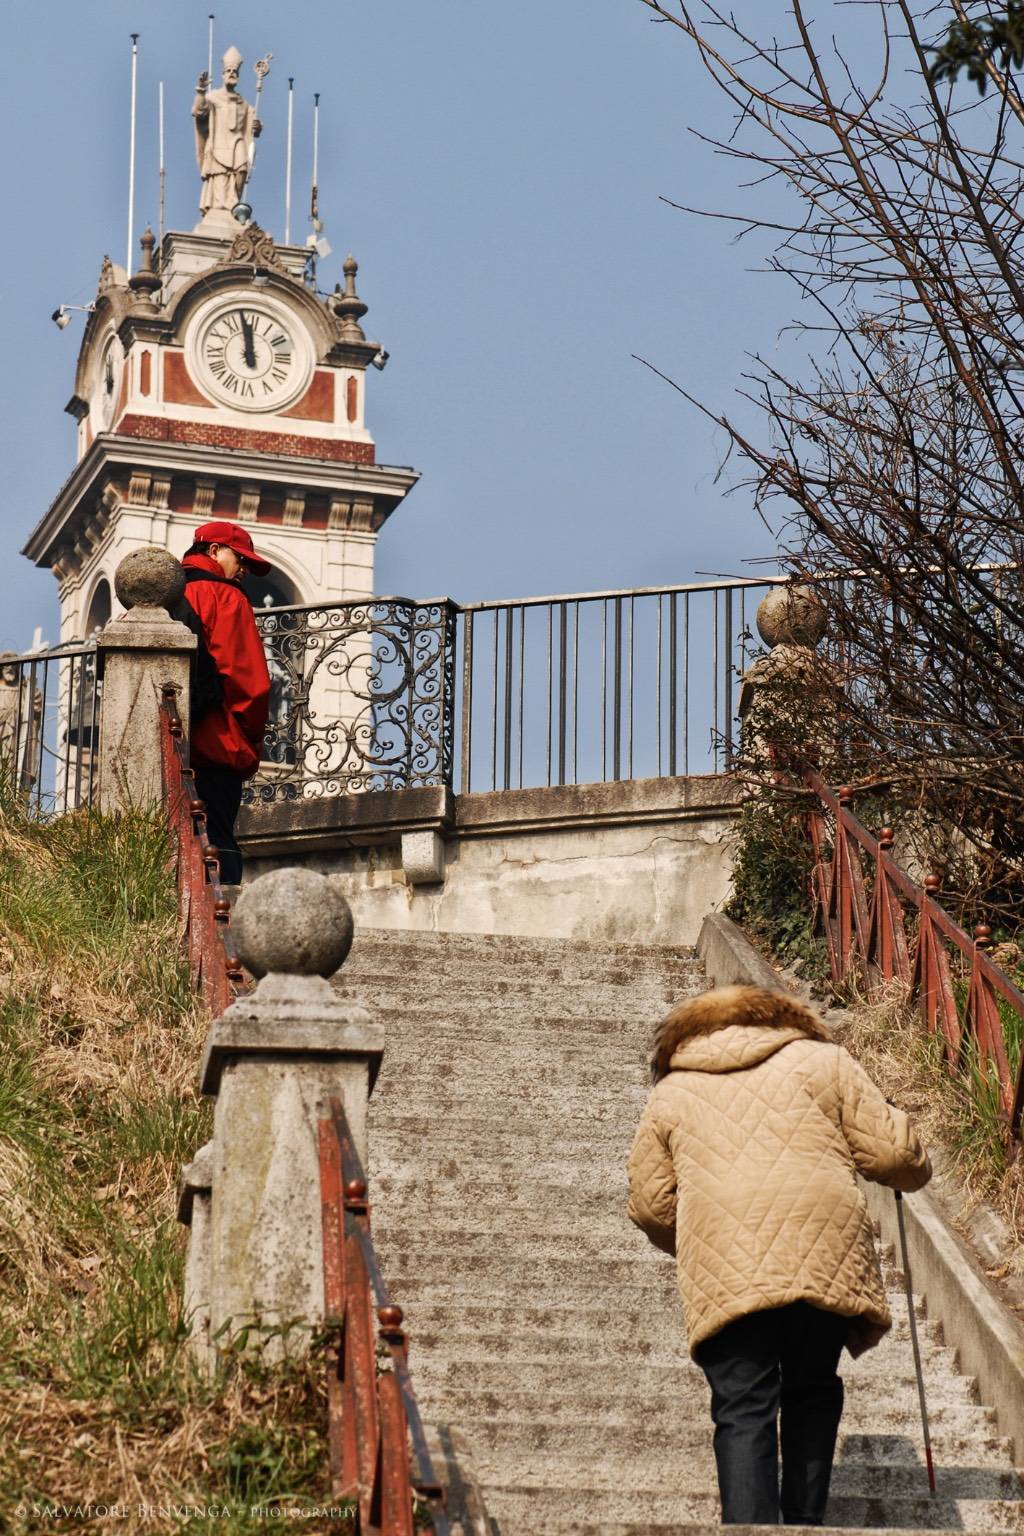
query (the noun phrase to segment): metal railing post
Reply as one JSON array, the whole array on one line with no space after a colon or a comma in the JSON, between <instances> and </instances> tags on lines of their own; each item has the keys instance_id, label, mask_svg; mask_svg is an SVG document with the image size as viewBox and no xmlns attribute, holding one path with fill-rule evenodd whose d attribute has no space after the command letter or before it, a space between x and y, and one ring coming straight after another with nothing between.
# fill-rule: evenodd
<instances>
[{"instance_id":1,"label":"metal railing post","mask_svg":"<svg viewBox=\"0 0 1024 1536\"><path fill-rule=\"evenodd\" d=\"M473 647L474 615L472 611L463 613L463 650L461 738L460 793L469 793L471 789L473 710Z\"/></svg>"}]
</instances>

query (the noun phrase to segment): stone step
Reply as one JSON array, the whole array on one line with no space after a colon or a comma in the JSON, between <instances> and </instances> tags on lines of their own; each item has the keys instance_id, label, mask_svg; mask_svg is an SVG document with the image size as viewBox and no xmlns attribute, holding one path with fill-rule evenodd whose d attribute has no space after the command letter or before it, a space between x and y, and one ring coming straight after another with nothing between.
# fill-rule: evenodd
<instances>
[{"instance_id":1,"label":"stone step","mask_svg":"<svg viewBox=\"0 0 1024 1536\"><path fill-rule=\"evenodd\" d=\"M440 1360L461 1361L481 1359L541 1362L577 1358L584 1347L590 1360L631 1364L677 1364L690 1360L681 1322L659 1329L649 1326L642 1334L631 1329L595 1331L592 1336L580 1329L568 1332L522 1328L488 1330L467 1325L460 1315L458 1322L430 1329L418 1314L407 1321L414 1330L417 1348ZM952 1370L956 1356L934 1336L922 1341L922 1359L932 1369ZM888 1336L880 1348L887 1369L892 1356L902 1356L910 1347L905 1327L902 1333ZM842 1364L839 1373L848 1379L858 1368Z\"/></svg>"},{"instance_id":2,"label":"stone step","mask_svg":"<svg viewBox=\"0 0 1024 1536\"><path fill-rule=\"evenodd\" d=\"M399 1268L393 1255L381 1253L382 1271L397 1303L408 1309L421 1304L459 1309L464 1305L510 1306L518 1296L528 1296L533 1306L561 1305L614 1307L618 1301L626 1311L644 1307L652 1316L665 1318L667 1326L681 1326L676 1275L670 1261L652 1251L650 1258L643 1252L633 1259L617 1260L607 1265L594 1261L581 1277L579 1263L570 1272L562 1261L539 1276L535 1265L514 1260L474 1260L468 1266L460 1264L456 1255L445 1255L444 1267L427 1276L421 1263L411 1254L409 1268ZM898 1318L905 1305L902 1295L892 1294L889 1301L890 1311ZM916 1298L915 1315L924 1317L924 1301Z\"/></svg>"},{"instance_id":3,"label":"stone step","mask_svg":"<svg viewBox=\"0 0 1024 1536\"><path fill-rule=\"evenodd\" d=\"M585 1340L594 1356L604 1355L608 1344L616 1356L622 1345L635 1346L646 1358L652 1345L671 1347L676 1339L681 1353L685 1353L681 1308L670 1318L654 1316L649 1311L612 1309L598 1306L492 1306L471 1304L454 1309L447 1305L417 1306L405 1325L414 1331L414 1345L424 1333L435 1339L434 1348L442 1354L449 1341L495 1333L508 1337L532 1333L564 1339ZM940 1324L924 1320L917 1326L920 1340L940 1346L945 1342ZM906 1346L909 1342L909 1326L905 1315L897 1315L882 1348L892 1340ZM842 1373L851 1363L845 1356L840 1367Z\"/></svg>"},{"instance_id":4,"label":"stone step","mask_svg":"<svg viewBox=\"0 0 1024 1536\"><path fill-rule=\"evenodd\" d=\"M710 1454L713 1463L711 1417L675 1421L669 1438L662 1422L648 1423L642 1418L624 1418L614 1425L577 1423L571 1425L513 1421L482 1417L475 1418L470 1433L475 1459L489 1448L522 1457L538 1451L570 1452L590 1461L608 1455L619 1458L664 1453ZM837 1445L837 1461L868 1466L925 1466L919 1426L916 1441L907 1434L875 1433L872 1427L877 1413L873 1402L846 1406ZM972 1414L969 1428L941 1430L931 1437L935 1464L947 1468L982 1466L1014 1470L1013 1441L976 1425Z\"/></svg>"},{"instance_id":5,"label":"stone step","mask_svg":"<svg viewBox=\"0 0 1024 1536\"><path fill-rule=\"evenodd\" d=\"M487 1487L488 1512L504 1536L558 1536L589 1521L604 1534L614 1521L648 1532L654 1524L717 1523L720 1508L717 1493L684 1493L589 1488L590 1469L582 1468L573 1486L552 1488L523 1479L515 1485ZM939 1497L932 1499L926 1490L921 1496L889 1498L838 1495L830 1499L825 1518L834 1526L920 1530L952 1529L991 1536L1019 1536L1024 1506L1014 1502Z\"/></svg>"},{"instance_id":6,"label":"stone step","mask_svg":"<svg viewBox=\"0 0 1024 1536\"><path fill-rule=\"evenodd\" d=\"M475 1354L447 1360L430 1358L424 1350L416 1357L415 1374L417 1390L451 1394L454 1402L465 1389L501 1396L510 1390L563 1397L586 1396L604 1389L609 1399L627 1399L641 1405L647 1398L706 1402L707 1389L704 1376L693 1362L617 1364L612 1374L606 1362L588 1360L578 1352L574 1358L552 1361L526 1359L511 1362ZM863 1358L856 1371L843 1375L848 1397L878 1396L899 1390L916 1392L916 1381L910 1361L904 1369L892 1361L868 1365ZM973 1377L950 1375L948 1353L922 1364L929 1405L949 1402L976 1403L978 1387Z\"/></svg>"},{"instance_id":7,"label":"stone step","mask_svg":"<svg viewBox=\"0 0 1024 1536\"><path fill-rule=\"evenodd\" d=\"M446 1024L444 1030L432 1028L430 1038L416 1045L399 1046L382 1010L373 1010L374 1018L384 1026L385 1045L381 1072L389 1072L395 1086L386 1097L379 1084L390 1079L380 1078L371 1101L371 1109L387 1108L399 1112L412 1085L446 1071L461 1080L481 1075L487 1078L499 1077L503 1070L525 1077L533 1074L543 1081L559 1078L567 1091L574 1091L577 1083L595 1087L612 1080L630 1087L643 1104L650 1091L647 1030L633 1028L617 1035L561 1024L546 1034L518 1031L477 1017L463 1026Z\"/></svg>"},{"instance_id":8,"label":"stone step","mask_svg":"<svg viewBox=\"0 0 1024 1536\"><path fill-rule=\"evenodd\" d=\"M593 1125L629 1149L646 1099L646 1089L633 1080L612 1077L575 1087L570 1091L555 1077L542 1078L531 1072L477 1076L435 1069L401 1078L399 1066L389 1078L381 1076L386 1091L389 1082L402 1082L401 1115L377 1114L371 1109L370 1124L386 1135L397 1120L432 1118L431 1139L444 1140L444 1122L450 1119L457 1128L468 1122L492 1135L496 1124L504 1124L505 1134L518 1139L522 1122L528 1134L557 1135L560 1126L576 1130Z\"/></svg>"},{"instance_id":9,"label":"stone step","mask_svg":"<svg viewBox=\"0 0 1024 1536\"><path fill-rule=\"evenodd\" d=\"M599 1524L571 1522L558 1525L557 1536L722 1536L722 1524L716 1519L710 1522L678 1524L646 1521L641 1524L602 1520ZM877 1536L878 1527L856 1529L829 1525L816 1528L821 1536ZM731 1536L771 1536L784 1527L748 1526L730 1526ZM912 1530L887 1526L888 1536L929 1536L922 1528Z\"/></svg>"},{"instance_id":10,"label":"stone step","mask_svg":"<svg viewBox=\"0 0 1024 1536\"><path fill-rule=\"evenodd\" d=\"M442 1020L453 1013L502 1011L518 1006L530 1028L535 1008L542 1019L554 1008L566 1017L584 1022L588 1016L618 1016L622 1022L652 1012L651 1023L661 1018L679 1002L706 989L698 970L684 966L667 967L654 974L637 969L599 972L590 966L561 967L531 964L526 967L423 963L411 958L403 963L399 977L385 960L379 967L348 965L331 983L341 995L365 1001L369 998L399 1014L406 997L419 1016Z\"/></svg>"},{"instance_id":11,"label":"stone step","mask_svg":"<svg viewBox=\"0 0 1024 1536\"><path fill-rule=\"evenodd\" d=\"M586 1064L566 1060L580 1053L563 1039L557 1051L523 1042L513 1056L495 1048L493 1041L473 1041L438 1054L425 1054L424 1050L402 1053L386 1047L377 1092L394 1083L394 1109L407 1105L409 1096L456 1086L471 1095L483 1089L490 1095L560 1088L563 1098L570 1093L575 1097L628 1093L631 1108L635 1100L641 1109L651 1088L641 1056L627 1061L622 1046L607 1047L605 1061L597 1061L588 1049Z\"/></svg>"},{"instance_id":12,"label":"stone step","mask_svg":"<svg viewBox=\"0 0 1024 1536\"><path fill-rule=\"evenodd\" d=\"M612 1210L623 1220L627 1191L625 1168L621 1166L615 1186L610 1186L607 1170L578 1165L570 1168L561 1163L547 1178L539 1178L534 1169L520 1169L516 1179L496 1175L492 1166L480 1172L461 1168L448 1159L437 1168L406 1162L372 1178L370 1192L375 1212L374 1231L381 1230L385 1222L408 1229L414 1221L417 1227L432 1223L435 1212L439 1222L448 1219L450 1212L465 1213L468 1195L472 1195L472 1209L500 1213L519 1210L550 1218L565 1228L567 1203L575 1216L595 1214Z\"/></svg>"},{"instance_id":13,"label":"stone step","mask_svg":"<svg viewBox=\"0 0 1024 1536\"><path fill-rule=\"evenodd\" d=\"M401 1287L407 1296L453 1303L481 1303L484 1297L501 1296L507 1302L520 1295L534 1305L592 1301L616 1292L627 1309L630 1295L635 1293L634 1305L659 1303L659 1297L673 1306L670 1316L676 1317L678 1305L677 1274L673 1260L650 1247L639 1231L633 1240L627 1228L621 1255L573 1242L571 1236L561 1240L511 1243L501 1233L491 1239L490 1248L472 1253L450 1251L441 1244L429 1251L426 1246L397 1249L377 1243L383 1273L396 1294ZM635 1241L635 1252L625 1250L626 1241ZM438 1292L431 1299L430 1288Z\"/></svg>"},{"instance_id":14,"label":"stone step","mask_svg":"<svg viewBox=\"0 0 1024 1536\"><path fill-rule=\"evenodd\" d=\"M654 1521L640 1523L602 1520L598 1523L570 1521L551 1528L552 1536L722 1536L722 1526L717 1518L696 1524ZM890 1536L927 1536L936 1527L907 1529L890 1526L857 1527L829 1525L816 1528L820 1536L876 1536L879 1529L884 1528ZM782 1530L796 1531L798 1527L760 1526L745 1525L728 1527L731 1536L772 1536Z\"/></svg>"},{"instance_id":15,"label":"stone step","mask_svg":"<svg viewBox=\"0 0 1024 1536\"><path fill-rule=\"evenodd\" d=\"M568 1433L578 1425L607 1429L609 1435L632 1424L660 1427L668 1442L681 1422L679 1392L646 1394L639 1403L634 1396L601 1389L554 1395L548 1389L540 1392L513 1387L497 1392L466 1381L457 1387L421 1388L419 1373L424 1361L413 1350L410 1365L421 1409L429 1405L435 1417L441 1417L441 1408L450 1409L451 1422L464 1425L470 1435L474 1423L484 1420L511 1425L541 1425ZM920 1432L916 1383L911 1377L894 1380L891 1388L881 1398L875 1389L848 1393L843 1423L860 1431L904 1435L914 1444ZM929 1421L934 1433L991 1435L997 1428L995 1411L962 1397L958 1401L940 1397L929 1403ZM702 1399L693 1394L693 1411L686 1421L700 1424L711 1434L706 1387Z\"/></svg>"},{"instance_id":16,"label":"stone step","mask_svg":"<svg viewBox=\"0 0 1024 1536\"><path fill-rule=\"evenodd\" d=\"M625 962L644 963L644 969L675 963L697 965L696 954L692 946L676 945L668 946L497 934L470 934L359 927L347 965L359 962L364 955L397 953L400 963L405 963L410 955L421 954L432 962L440 957L496 959L504 965L517 966L522 959L548 960L565 965L583 957L592 957L597 965L620 966Z\"/></svg>"},{"instance_id":17,"label":"stone step","mask_svg":"<svg viewBox=\"0 0 1024 1536\"><path fill-rule=\"evenodd\" d=\"M415 1122L422 1134L415 1135L411 1124L403 1136L391 1135L386 1149L382 1144L387 1130L386 1123L370 1131L369 1172L371 1197L380 1179L422 1178L425 1173L450 1187L456 1181L470 1199L479 1182L481 1189L499 1182L513 1188L526 1178L540 1185L556 1184L568 1177L582 1188L592 1188L600 1182L624 1203L626 1198L625 1164L628 1153L628 1142L608 1155L587 1157L577 1138L549 1148L542 1137L537 1141L527 1162L517 1141L514 1150L507 1132L499 1143L493 1134L483 1156L463 1156L451 1142L436 1146L430 1137L430 1117L426 1114ZM378 1221L384 1218L385 1208L378 1204Z\"/></svg>"},{"instance_id":18,"label":"stone step","mask_svg":"<svg viewBox=\"0 0 1024 1536\"><path fill-rule=\"evenodd\" d=\"M400 1259L399 1255L440 1251L444 1256L456 1250L463 1257L513 1256L518 1260L534 1259L544 1262L574 1255L593 1259L642 1256L646 1261L675 1272L673 1259L654 1247L626 1215L626 1188L623 1174L621 1200L594 1218L608 1217L610 1235L602 1234L588 1222L582 1233L570 1230L571 1211L535 1212L521 1208L515 1211L509 1205L500 1205L493 1211L494 1221L481 1223L487 1209L474 1202L472 1223L463 1212L463 1220L431 1219L418 1209L415 1220L405 1223L389 1214L386 1220L378 1217L373 1223L373 1239L379 1250ZM903 1299L902 1278L889 1264L883 1264L883 1278L892 1294ZM534 1218L543 1225L541 1231L534 1224Z\"/></svg>"},{"instance_id":19,"label":"stone step","mask_svg":"<svg viewBox=\"0 0 1024 1536\"><path fill-rule=\"evenodd\" d=\"M524 1106L510 1121L507 1110L496 1104L491 1114L464 1100L451 1112L437 1113L425 1106L423 1114L394 1113L373 1121L376 1139L389 1149L409 1146L412 1137L422 1159L424 1137L429 1137L431 1151L437 1154L453 1145L486 1158L512 1150L523 1156L533 1149L567 1159L568 1164L592 1162L595 1155L606 1160L618 1158L621 1175L632 1143L638 1117L623 1110L587 1113L584 1105L576 1113L568 1103L563 1114L533 1112Z\"/></svg>"},{"instance_id":20,"label":"stone step","mask_svg":"<svg viewBox=\"0 0 1024 1536\"><path fill-rule=\"evenodd\" d=\"M718 1490L710 1431L702 1448L673 1446L651 1447L645 1454L625 1457L613 1447L599 1448L590 1456L579 1454L577 1449L524 1452L505 1447L483 1448L473 1444L474 1466L484 1485L543 1481L559 1488L584 1487L589 1491L614 1491L625 1489L654 1492L668 1488L680 1494L703 1494ZM868 1464L861 1461L836 1461L830 1488L832 1498L882 1498L888 1501L930 1496L924 1464ZM1024 1481L1014 1467L936 1465L937 1502L999 1500L1016 1501L1024 1513Z\"/></svg>"},{"instance_id":21,"label":"stone step","mask_svg":"<svg viewBox=\"0 0 1024 1536\"><path fill-rule=\"evenodd\" d=\"M704 981L697 968L677 966L654 973L636 970L597 975L590 969L532 966L527 969L455 965L405 965L399 979L386 960L379 967L347 965L334 984L339 991L358 997L374 996L398 1013L406 997L430 1017L444 1018L454 1011L465 1014L471 1007L483 1010L519 1007L532 1025L534 1017L544 1018L550 1009L559 1009L564 1016L583 1020L590 1015L602 1016L610 1007L623 1019L638 1016L643 1008L658 1008L660 1018L682 997L704 991Z\"/></svg>"},{"instance_id":22,"label":"stone step","mask_svg":"<svg viewBox=\"0 0 1024 1536\"><path fill-rule=\"evenodd\" d=\"M492 1294L507 1302L517 1295L571 1302L603 1296L610 1306L613 1295L620 1298L624 1306L645 1304L659 1307L678 1306L675 1272L670 1263L645 1262L643 1256L603 1261L591 1258L584 1261L575 1256L549 1261L540 1276L536 1263L516 1255L505 1259L498 1251L490 1256L469 1258L458 1254L447 1254L443 1267L430 1269L417 1254L381 1253L382 1270L397 1301L405 1306L404 1296L458 1305L459 1301L478 1302Z\"/></svg>"},{"instance_id":23,"label":"stone step","mask_svg":"<svg viewBox=\"0 0 1024 1536\"><path fill-rule=\"evenodd\" d=\"M428 1226L418 1230L403 1228L373 1233L380 1254L406 1271L414 1258L447 1263L456 1252L460 1263L507 1256L517 1262L545 1266L565 1260L593 1263L622 1260L647 1263L675 1278L674 1260L652 1248L644 1234L625 1219L621 1214L610 1240L589 1231L585 1243L563 1225L560 1234L536 1234L528 1218L494 1228Z\"/></svg>"},{"instance_id":24,"label":"stone step","mask_svg":"<svg viewBox=\"0 0 1024 1536\"><path fill-rule=\"evenodd\" d=\"M599 997L585 1013L577 1013L561 999L550 999L545 1006L511 999L498 1003L483 995L476 999L460 988L456 1000L442 1010L424 998L411 997L398 1001L357 986L342 1001L363 1005L384 1028L386 1048L398 1054L400 1041L404 1039L403 1017L408 1006L418 1017L431 1019L430 1035L421 1044L430 1053L445 1043L452 1049L479 1039L508 1044L517 1053L522 1046L562 1054L570 1044L577 1051L619 1048L627 1053L624 1059L646 1062L656 1027L673 1000L645 997L631 990L629 1005L612 997L602 1006Z\"/></svg>"}]
</instances>

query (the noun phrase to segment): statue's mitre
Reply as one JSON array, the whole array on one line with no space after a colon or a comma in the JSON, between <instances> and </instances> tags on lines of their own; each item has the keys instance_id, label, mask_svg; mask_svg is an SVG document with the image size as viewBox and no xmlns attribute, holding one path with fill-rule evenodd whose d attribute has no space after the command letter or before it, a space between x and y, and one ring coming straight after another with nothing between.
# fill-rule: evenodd
<instances>
[{"instance_id":1,"label":"statue's mitre","mask_svg":"<svg viewBox=\"0 0 1024 1536\"><path fill-rule=\"evenodd\" d=\"M243 57L237 47L231 46L224 54L222 60L222 66L229 67L240 68L243 62Z\"/></svg>"}]
</instances>

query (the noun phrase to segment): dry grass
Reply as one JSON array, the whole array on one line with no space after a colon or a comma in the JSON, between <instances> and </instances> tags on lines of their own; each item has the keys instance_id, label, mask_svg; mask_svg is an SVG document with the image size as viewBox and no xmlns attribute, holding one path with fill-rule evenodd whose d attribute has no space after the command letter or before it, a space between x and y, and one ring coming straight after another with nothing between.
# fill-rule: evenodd
<instances>
[{"instance_id":1,"label":"dry grass","mask_svg":"<svg viewBox=\"0 0 1024 1536\"><path fill-rule=\"evenodd\" d=\"M264 1531L270 1521L249 1514L253 1505L284 1503L310 1508L328 1501L323 1406L316 1365L285 1370L237 1360L213 1385L199 1378L190 1363L180 1299L185 1234L174 1218L178 1168L209 1135L209 1111L196 1096L195 1073L206 1028L180 957L165 832L158 821L132 816L116 822L82 815L33 826L0 787L0 1529L29 1532L83 1526L106 1530ZM307 1532L344 1528L314 1517L300 1521Z\"/></svg>"},{"instance_id":2,"label":"dry grass","mask_svg":"<svg viewBox=\"0 0 1024 1536\"><path fill-rule=\"evenodd\" d=\"M950 1161L969 1201L982 1200L999 1212L1024 1256L1024 1179L1020 1158L1013 1160L1008 1154L1004 1133L996 1118L991 1086L968 1060L964 1074L950 1074L936 1039L926 1034L917 1011L907 1005L904 986L894 981L876 1002L853 998L835 1038L857 1058L892 1101L909 1113L927 1145L941 1148Z\"/></svg>"}]
</instances>

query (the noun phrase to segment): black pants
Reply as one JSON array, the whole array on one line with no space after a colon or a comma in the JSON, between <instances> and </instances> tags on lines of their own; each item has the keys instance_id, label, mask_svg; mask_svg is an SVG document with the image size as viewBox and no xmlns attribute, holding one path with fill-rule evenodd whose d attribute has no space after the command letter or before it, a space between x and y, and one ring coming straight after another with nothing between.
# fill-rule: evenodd
<instances>
[{"instance_id":1,"label":"black pants","mask_svg":"<svg viewBox=\"0 0 1024 1536\"><path fill-rule=\"evenodd\" d=\"M837 1433L843 1405L843 1386L836 1369L849 1325L848 1319L800 1302L743 1316L698 1346L695 1357L711 1385L714 1444L724 1524L779 1524L803 1525L823 1524ZM781 1409L782 1497L779 1488L779 1438L777 1426Z\"/></svg>"},{"instance_id":2,"label":"black pants","mask_svg":"<svg viewBox=\"0 0 1024 1536\"><path fill-rule=\"evenodd\" d=\"M222 884L240 884L242 875L242 855L234 834L234 829L243 791L243 778L227 767L195 765L194 770L197 794L206 806L207 831L210 842L218 851L220 863L220 876Z\"/></svg>"}]
</instances>

